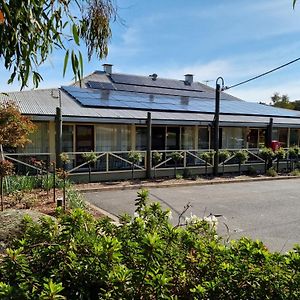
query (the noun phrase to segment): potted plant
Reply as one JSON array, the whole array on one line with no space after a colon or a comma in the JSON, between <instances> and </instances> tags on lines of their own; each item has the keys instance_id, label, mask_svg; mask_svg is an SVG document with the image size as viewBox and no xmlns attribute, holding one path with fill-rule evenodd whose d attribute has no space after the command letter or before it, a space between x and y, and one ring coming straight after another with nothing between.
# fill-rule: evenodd
<instances>
[{"instance_id":1,"label":"potted plant","mask_svg":"<svg viewBox=\"0 0 300 300\"><path fill-rule=\"evenodd\" d=\"M140 152L136 151L131 151L130 153L129 151L128 158L131 163L132 175L132 181L134 178L134 169L135 165L139 164L142 160L142 156Z\"/></svg>"},{"instance_id":2,"label":"potted plant","mask_svg":"<svg viewBox=\"0 0 300 300\"><path fill-rule=\"evenodd\" d=\"M95 163L96 162L98 158L96 154L92 150L91 152L83 153L82 156L85 161L86 162L88 163L89 175L89 182L91 182L91 171L92 163Z\"/></svg>"},{"instance_id":3,"label":"potted plant","mask_svg":"<svg viewBox=\"0 0 300 300\"><path fill-rule=\"evenodd\" d=\"M205 174L207 177L208 173L208 164L213 162L212 161L214 156L214 152L212 151L208 151L210 152L201 152L200 151L199 156L205 163Z\"/></svg>"},{"instance_id":4,"label":"potted plant","mask_svg":"<svg viewBox=\"0 0 300 300\"><path fill-rule=\"evenodd\" d=\"M177 166L179 161L183 159L183 156L181 152L176 152L178 151L174 152L171 153L171 157L174 162L174 176L176 179L177 171Z\"/></svg>"},{"instance_id":5,"label":"potted plant","mask_svg":"<svg viewBox=\"0 0 300 300\"><path fill-rule=\"evenodd\" d=\"M227 150L221 150L219 153L219 160L222 164L222 173L224 177L225 162L231 155L231 153Z\"/></svg>"},{"instance_id":6,"label":"potted plant","mask_svg":"<svg viewBox=\"0 0 300 300\"><path fill-rule=\"evenodd\" d=\"M249 156L248 152L244 150L240 150L236 152L235 151L234 158L238 161L239 169L239 175L241 175L241 165L245 163L248 160Z\"/></svg>"},{"instance_id":7,"label":"potted plant","mask_svg":"<svg viewBox=\"0 0 300 300\"><path fill-rule=\"evenodd\" d=\"M160 163L162 159L163 153L157 152L159 151L154 151L152 155L152 158L154 166L154 178L156 178L156 165Z\"/></svg>"},{"instance_id":8,"label":"potted plant","mask_svg":"<svg viewBox=\"0 0 300 300\"><path fill-rule=\"evenodd\" d=\"M277 174L279 171L279 164L280 160L284 159L286 156L286 151L281 147L279 148L275 151L276 162L277 164Z\"/></svg>"},{"instance_id":9,"label":"potted plant","mask_svg":"<svg viewBox=\"0 0 300 300\"><path fill-rule=\"evenodd\" d=\"M268 171L266 170L272 167L272 161L275 155L272 149L273 148L269 148L265 147L261 149L260 148L259 155L264 161L265 163L265 173Z\"/></svg>"}]
</instances>

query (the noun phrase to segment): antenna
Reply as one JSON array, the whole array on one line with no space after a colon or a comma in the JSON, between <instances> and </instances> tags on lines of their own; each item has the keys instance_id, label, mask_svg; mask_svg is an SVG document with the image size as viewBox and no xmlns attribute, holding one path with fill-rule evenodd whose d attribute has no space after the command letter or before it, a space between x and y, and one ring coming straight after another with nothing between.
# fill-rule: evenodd
<instances>
[{"instance_id":1,"label":"antenna","mask_svg":"<svg viewBox=\"0 0 300 300\"><path fill-rule=\"evenodd\" d=\"M208 85L208 83L213 81L215 80L203 80L202 82L206 84L204 85Z\"/></svg>"}]
</instances>

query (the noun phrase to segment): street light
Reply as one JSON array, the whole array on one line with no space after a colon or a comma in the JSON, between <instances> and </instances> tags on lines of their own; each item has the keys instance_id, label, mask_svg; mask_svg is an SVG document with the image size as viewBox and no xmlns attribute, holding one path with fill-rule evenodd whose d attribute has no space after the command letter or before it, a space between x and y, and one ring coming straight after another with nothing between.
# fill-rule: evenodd
<instances>
[{"instance_id":1,"label":"street light","mask_svg":"<svg viewBox=\"0 0 300 300\"><path fill-rule=\"evenodd\" d=\"M220 97L221 93L224 89L224 80L222 77L218 77L216 81L215 100L215 111L213 123L214 137L214 160L213 171L213 175L216 176L218 175L219 155L219 125L220 105ZM222 85L218 84L220 80Z\"/></svg>"}]
</instances>

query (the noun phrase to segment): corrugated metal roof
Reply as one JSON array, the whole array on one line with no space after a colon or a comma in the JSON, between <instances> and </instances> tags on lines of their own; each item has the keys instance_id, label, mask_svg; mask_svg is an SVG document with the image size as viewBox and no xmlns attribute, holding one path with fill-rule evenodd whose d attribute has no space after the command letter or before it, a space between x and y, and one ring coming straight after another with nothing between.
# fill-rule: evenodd
<instances>
[{"instance_id":1,"label":"corrugated metal roof","mask_svg":"<svg viewBox=\"0 0 300 300\"><path fill-rule=\"evenodd\" d=\"M269 123L271 115L273 118L274 126L281 126L300 127L300 112L287 110L236 100L235 97L229 98L225 95L221 102L221 112L227 113L220 116L221 125L236 126L246 125L257 126L264 126ZM155 103L156 99L162 98L166 100L166 106L164 110L156 110L152 111L153 124L208 124L213 121L214 95L214 90L208 87L201 92L196 92L208 98L204 100L197 98L199 102L199 109L195 112L190 112L186 110L176 111L171 111L167 109L169 104L179 97L170 96L163 94L155 95L144 93L118 92L118 97L114 97L116 101L121 96L120 101L124 102L129 101L129 96L135 94L134 101L145 101L142 99ZM96 122L103 123L108 122L144 123L147 117L148 108L137 110L129 106L119 108L115 107L89 107L80 105L76 100L65 92L61 90L61 96L62 112L65 120L75 122ZM0 93L0 101L13 100L19 106L22 113L33 116L37 118L55 118L56 109L59 105L59 89L43 89L8 93L8 97ZM95 72L87 77L83 83L88 83L88 81L110 82L107 75L102 72ZM92 95L96 91L99 98L101 97L101 91L85 87L84 92ZM256 116L249 116L250 111L255 111L259 107ZM186 98L183 98L182 104L184 107ZM227 108L224 112L224 105L226 101ZM261 116L267 112L269 116ZM199 87L203 88L203 84L199 84ZM239 110L239 107L243 107L243 111ZM189 99L196 99L196 98L192 97Z\"/></svg>"}]
</instances>

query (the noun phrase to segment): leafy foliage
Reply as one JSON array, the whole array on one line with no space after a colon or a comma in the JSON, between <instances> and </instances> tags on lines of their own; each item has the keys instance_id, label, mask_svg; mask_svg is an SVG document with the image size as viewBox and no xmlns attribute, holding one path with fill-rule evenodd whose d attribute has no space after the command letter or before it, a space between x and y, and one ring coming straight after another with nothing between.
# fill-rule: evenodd
<instances>
[{"instance_id":1,"label":"leafy foliage","mask_svg":"<svg viewBox=\"0 0 300 300\"><path fill-rule=\"evenodd\" d=\"M9 101L7 102L0 102L0 143L4 146L14 147L23 146L31 140L27 136L35 130L35 126L28 117L21 115L20 111L16 106L14 102Z\"/></svg>"},{"instance_id":2,"label":"leafy foliage","mask_svg":"<svg viewBox=\"0 0 300 300\"><path fill-rule=\"evenodd\" d=\"M229 158L231 154L228 150L221 150L219 153L219 161L222 162L223 162Z\"/></svg>"},{"instance_id":3,"label":"leafy foliage","mask_svg":"<svg viewBox=\"0 0 300 300\"><path fill-rule=\"evenodd\" d=\"M290 159L298 159L298 158L300 154L300 148L297 146L293 146L295 147L290 147L288 151L288 155Z\"/></svg>"},{"instance_id":4,"label":"leafy foliage","mask_svg":"<svg viewBox=\"0 0 300 300\"><path fill-rule=\"evenodd\" d=\"M288 109L294 109L294 105L293 102L290 102L288 95L284 95L280 96L279 93L276 92L271 98L273 105L273 106Z\"/></svg>"},{"instance_id":5,"label":"leafy foliage","mask_svg":"<svg viewBox=\"0 0 300 300\"><path fill-rule=\"evenodd\" d=\"M97 161L97 157L96 153L95 153L92 151L88 152L82 154L83 159L87 162L91 162L89 163L95 162Z\"/></svg>"},{"instance_id":6,"label":"leafy foliage","mask_svg":"<svg viewBox=\"0 0 300 300\"><path fill-rule=\"evenodd\" d=\"M57 221L50 219L42 219L39 225L26 218L24 236L13 244L13 248L8 250L0 262L0 299L173 299L299 299L300 295L300 248L298 247L286 254L270 253L263 243L244 238L225 245L215 232L216 221L212 218L200 219L193 215L186 221L185 226L172 226L169 222L170 212L162 210L158 203L147 204L148 194L144 190L139 195L136 205L135 217L124 216L120 225L113 224L107 219L97 220L81 210L75 210L69 214L60 214Z\"/></svg>"},{"instance_id":7,"label":"leafy foliage","mask_svg":"<svg viewBox=\"0 0 300 300\"><path fill-rule=\"evenodd\" d=\"M128 157L129 161L133 164L139 164L142 160L142 156L140 152L136 151L131 151L130 153L129 151Z\"/></svg>"},{"instance_id":8,"label":"leafy foliage","mask_svg":"<svg viewBox=\"0 0 300 300\"><path fill-rule=\"evenodd\" d=\"M275 155L274 151L270 148L264 147L259 150L259 156L267 162L268 162L268 161L273 159Z\"/></svg>"},{"instance_id":9,"label":"leafy foliage","mask_svg":"<svg viewBox=\"0 0 300 300\"><path fill-rule=\"evenodd\" d=\"M238 150L240 151L235 152L234 157L238 162L240 164L241 164L245 163L248 159L249 155L247 151L243 150Z\"/></svg>"},{"instance_id":10,"label":"leafy foliage","mask_svg":"<svg viewBox=\"0 0 300 300\"><path fill-rule=\"evenodd\" d=\"M157 151L154 151L152 155L154 166L155 166L159 163L161 162L163 155L164 154Z\"/></svg>"},{"instance_id":11,"label":"leafy foliage","mask_svg":"<svg viewBox=\"0 0 300 300\"><path fill-rule=\"evenodd\" d=\"M45 0L15 1L1 0L0 3L0 58L4 63L4 67L12 73L9 82L13 82L16 77L21 83L22 88L26 86L31 73L33 84L37 87L42 78L38 71L38 66L45 62L54 48L65 49L65 53L64 74L69 61L70 61L75 78L81 78L83 73L83 61L81 52L76 50L80 45L81 40L86 44L89 60L95 51L98 58L103 58L108 54L107 44L111 36L110 21L116 17L116 10L111 0L80 0L76 1L64 0ZM75 10L79 12L78 16L74 15Z\"/></svg>"}]
</instances>

